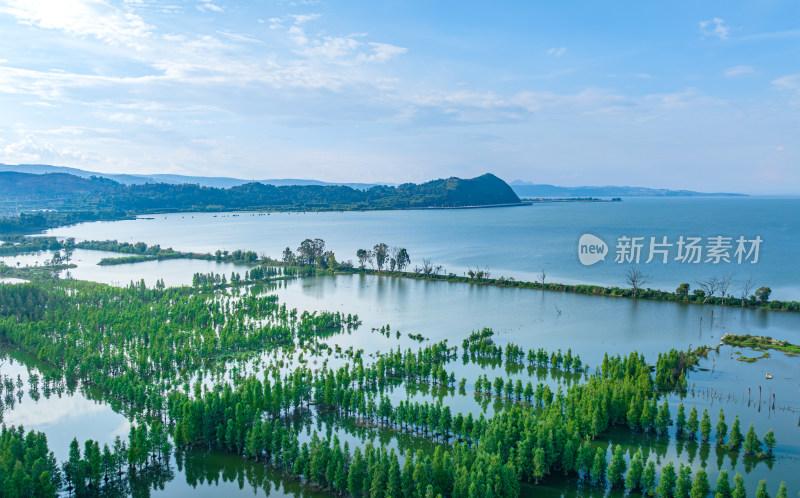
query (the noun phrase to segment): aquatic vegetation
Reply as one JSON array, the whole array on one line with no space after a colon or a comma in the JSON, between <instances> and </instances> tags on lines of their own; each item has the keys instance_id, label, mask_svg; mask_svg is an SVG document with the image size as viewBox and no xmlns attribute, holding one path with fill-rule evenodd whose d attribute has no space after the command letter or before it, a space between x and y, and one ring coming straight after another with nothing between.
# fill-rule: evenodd
<instances>
[{"instance_id":1,"label":"aquatic vegetation","mask_svg":"<svg viewBox=\"0 0 800 498\"><path fill-rule=\"evenodd\" d=\"M766 353L766 350L774 350L783 352L792 355L800 355L800 346L784 341L772 339L771 337L753 336L749 334L738 335L736 334L725 334L720 341L724 344L736 347L752 349ZM743 359L743 361L755 361L755 359ZM770 356L768 353L761 356L761 358Z\"/></svg>"},{"instance_id":2,"label":"aquatic vegetation","mask_svg":"<svg viewBox=\"0 0 800 498\"><path fill-rule=\"evenodd\" d=\"M606 355L593 372L570 350L525 349L511 342L499 347L490 328L471 333L458 348L443 341L404 351L400 346L365 357L363 350L330 348L321 340L359 326L357 315L290 310L273 296L241 292L239 287L210 290L200 287L149 289L141 283L122 288L84 282L48 280L0 288L0 337L46 362L70 382L94 386L138 415L125 447L107 449L92 441L85 442L82 458L75 440L64 472L64 483L76 491L97 488L107 470L124 455L129 475L138 474L168 458L174 444L180 454L193 448L228 452L294 476L320 489L360 496L374 489L398 489L412 496L518 495L522 483L543 484L561 474L601 490L610 485L650 493L682 489L709 490L708 479L702 468L694 474L663 461L659 480L654 461L644 456L634 458L626 470L620 462L619 451L597 446L594 442L612 428L669 438L668 426L679 425L678 438L692 440L699 429L703 441L712 439L712 424L705 409L700 423L694 406L688 415L680 404L675 418L665 394L687 392L686 376L703 350L665 352L650 366L642 354ZM584 380L553 389L546 384L483 374L473 383L477 395L501 399L508 405L490 415L456 412L442 401L398 399L392 393L400 387L431 386L455 391L454 361L495 362L570 373ZM430 442L436 449L400 457L384 446L342 444L336 433L304 439L293 420L306 414L334 414L360 425L413 436ZM737 451L740 445L751 458L772 459L776 442L772 431L761 442L752 427L743 438L737 417L729 430L722 410L713 434L721 451ZM322 355L337 357L337 365L312 363ZM274 353L269 362L245 362L265 352ZM21 388L9 377L3 389L14 394ZM391 340L389 325L375 329Z\"/></svg>"}]
</instances>

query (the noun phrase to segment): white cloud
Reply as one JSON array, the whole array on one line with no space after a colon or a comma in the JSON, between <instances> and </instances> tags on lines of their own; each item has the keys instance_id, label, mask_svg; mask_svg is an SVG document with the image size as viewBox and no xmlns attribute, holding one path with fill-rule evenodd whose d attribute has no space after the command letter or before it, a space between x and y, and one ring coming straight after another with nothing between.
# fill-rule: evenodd
<instances>
[{"instance_id":1,"label":"white cloud","mask_svg":"<svg viewBox=\"0 0 800 498\"><path fill-rule=\"evenodd\" d=\"M299 15L291 15L290 17L294 19L295 24L300 25L307 23L307 22L319 19L321 15L316 13L315 14Z\"/></svg>"},{"instance_id":2,"label":"white cloud","mask_svg":"<svg viewBox=\"0 0 800 498\"><path fill-rule=\"evenodd\" d=\"M88 156L72 147L59 147L52 143L40 140L32 134L29 134L20 140L6 145L0 149L0 162L11 163L34 163L41 162L55 164L76 161L82 161L87 160Z\"/></svg>"},{"instance_id":3,"label":"white cloud","mask_svg":"<svg viewBox=\"0 0 800 498\"><path fill-rule=\"evenodd\" d=\"M567 51L566 47L562 47L555 48L557 47L550 48L547 52L548 55L552 55L556 57L560 57L564 55Z\"/></svg>"},{"instance_id":4,"label":"white cloud","mask_svg":"<svg viewBox=\"0 0 800 498\"><path fill-rule=\"evenodd\" d=\"M407 48L395 46L390 44L374 42L370 42L366 45L369 45L373 51L371 54L360 54L359 60L366 62L371 62L384 63L406 53Z\"/></svg>"},{"instance_id":5,"label":"white cloud","mask_svg":"<svg viewBox=\"0 0 800 498\"><path fill-rule=\"evenodd\" d=\"M265 43L258 39L253 36L239 33L235 33L226 31L217 31L216 33L229 39L234 41L261 44Z\"/></svg>"},{"instance_id":6,"label":"white cloud","mask_svg":"<svg viewBox=\"0 0 800 498\"><path fill-rule=\"evenodd\" d=\"M753 66L745 65L739 65L726 69L723 73L725 77L737 77L744 76L755 73L755 69Z\"/></svg>"},{"instance_id":7,"label":"white cloud","mask_svg":"<svg viewBox=\"0 0 800 498\"><path fill-rule=\"evenodd\" d=\"M224 13L224 9L220 6L211 2L205 1L200 1L195 7L202 12L212 11L218 13Z\"/></svg>"},{"instance_id":8,"label":"white cloud","mask_svg":"<svg viewBox=\"0 0 800 498\"><path fill-rule=\"evenodd\" d=\"M19 23L46 29L60 30L71 35L82 37L88 36L113 45L122 45L140 49L144 39L150 36L153 28L145 22L141 17L130 11L118 9L102 0L8 0L0 5L0 12L15 17Z\"/></svg>"},{"instance_id":9,"label":"white cloud","mask_svg":"<svg viewBox=\"0 0 800 498\"><path fill-rule=\"evenodd\" d=\"M691 109L710 106L724 106L729 105L727 101L708 96L700 93L695 88L688 88L682 91L669 93L651 94L644 97L645 101L654 104L656 109L661 110Z\"/></svg>"},{"instance_id":10,"label":"white cloud","mask_svg":"<svg viewBox=\"0 0 800 498\"><path fill-rule=\"evenodd\" d=\"M729 32L730 28L724 24L725 20L715 17L710 20L699 21L700 33L705 37L709 37L714 36L723 40L727 40L729 36Z\"/></svg>"},{"instance_id":11,"label":"white cloud","mask_svg":"<svg viewBox=\"0 0 800 498\"><path fill-rule=\"evenodd\" d=\"M790 75L787 75L776 79L772 81L773 86L777 88L782 90L795 91L800 93L800 74L794 74Z\"/></svg>"},{"instance_id":12,"label":"white cloud","mask_svg":"<svg viewBox=\"0 0 800 498\"><path fill-rule=\"evenodd\" d=\"M360 40L368 35L364 33L351 34L346 36L333 36L308 33L304 25L320 18L320 14L310 14L308 15L291 15L287 17L294 22L286 29L284 25L287 19L270 19L272 29L285 29L289 40L294 43L293 52L309 59L321 59L347 66L363 63L384 63L397 57L407 52L406 48L379 42L367 42Z\"/></svg>"},{"instance_id":13,"label":"white cloud","mask_svg":"<svg viewBox=\"0 0 800 498\"><path fill-rule=\"evenodd\" d=\"M163 129L171 128L171 123L168 121L155 118L151 116L145 116L137 114L117 112L111 113L99 113L100 117L108 121L113 122L129 124L144 124Z\"/></svg>"}]
</instances>

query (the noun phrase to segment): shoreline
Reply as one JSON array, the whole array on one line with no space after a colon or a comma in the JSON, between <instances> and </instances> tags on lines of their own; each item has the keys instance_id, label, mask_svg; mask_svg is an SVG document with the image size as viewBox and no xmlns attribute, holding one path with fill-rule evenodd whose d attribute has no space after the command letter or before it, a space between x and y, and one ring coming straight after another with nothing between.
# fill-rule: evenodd
<instances>
[{"instance_id":1,"label":"shoreline","mask_svg":"<svg viewBox=\"0 0 800 498\"><path fill-rule=\"evenodd\" d=\"M157 245L143 251L136 251L135 244L123 243L116 241L81 241L74 246L78 249L107 251L122 254L119 258L103 258L98 265L107 266L176 259L190 259L240 264L251 268L263 266L277 266L297 269L300 275L311 276L318 274L358 274L394 277L500 287L542 290L554 292L570 292L575 294L701 305L713 305L773 311L800 312L800 301L787 301L775 300L761 301L752 297L743 301L740 297L708 297L691 294L680 294L670 291L655 289L640 289L634 294L633 288L627 288L589 284L568 284L556 282L536 282L503 277L495 278L483 278L462 276L453 274L421 273L402 271L380 271L370 268L357 268L341 262L334 268L319 268L308 266L291 265L267 256L260 256L253 251L236 251L227 254L219 251L215 254L177 251L170 248L162 249ZM18 274L11 275L14 269L10 268L4 272L6 276L19 277Z\"/></svg>"}]
</instances>

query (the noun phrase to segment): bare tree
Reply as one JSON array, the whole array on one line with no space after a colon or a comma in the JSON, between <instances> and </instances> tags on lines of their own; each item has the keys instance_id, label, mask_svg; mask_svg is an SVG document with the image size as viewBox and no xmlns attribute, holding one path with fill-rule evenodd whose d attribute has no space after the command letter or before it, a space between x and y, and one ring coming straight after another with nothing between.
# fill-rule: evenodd
<instances>
[{"instance_id":1,"label":"bare tree","mask_svg":"<svg viewBox=\"0 0 800 498\"><path fill-rule=\"evenodd\" d=\"M716 276L712 276L703 280L699 280L694 282L705 292L705 297L703 303L706 303L717 291L720 287L720 281Z\"/></svg>"},{"instance_id":2,"label":"bare tree","mask_svg":"<svg viewBox=\"0 0 800 498\"><path fill-rule=\"evenodd\" d=\"M426 276L430 275L434 272L434 268L431 264L430 258L422 258L423 267L415 267L414 273L421 273Z\"/></svg>"},{"instance_id":3,"label":"bare tree","mask_svg":"<svg viewBox=\"0 0 800 498\"><path fill-rule=\"evenodd\" d=\"M755 286L755 284L752 274L745 280L741 282L740 288L742 293L741 296L741 306L744 307L746 300L750 298L751 293Z\"/></svg>"},{"instance_id":4,"label":"bare tree","mask_svg":"<svg viewBox=\"0 0 800 498\"><path fill-rule=\"evenodd\" d=\"M626 282L630 285L634 292L634 300L637 296L639 291L649 280L647 276L639 269L635 267L632 267L627 270L626 277Z\"/></svg>"},{"instance_id":5,"label":"bare tree","mask_svg":"<svg viewBox=\"0 0 800 498\"><path fill-rule=\"evenodd\" d=\"M723 275L719 282L719 289L721 294L722 300L722 304L725 305L725 298L732 283L736 273L728 273Z\"/></svg>"},{"instance_id":6,"label":"bare tree","mask_svg":"<svg viewBox=\"0 0 800 498\"><path fill-rule=\"evenodd\" d=\"M537 274L537 278L543 287L544 286L547 273L545 268L541 268L543 269Z\"/></svg>"}]
</instances>

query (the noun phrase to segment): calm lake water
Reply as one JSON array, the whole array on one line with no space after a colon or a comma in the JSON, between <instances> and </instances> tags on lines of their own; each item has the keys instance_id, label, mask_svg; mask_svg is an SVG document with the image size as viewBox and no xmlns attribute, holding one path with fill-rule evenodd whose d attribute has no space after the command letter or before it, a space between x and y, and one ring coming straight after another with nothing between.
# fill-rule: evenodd
<instances>
[{"instance_id":1,"label":"calm lake water","mask_svg":"<svg viewBox=\"0 0 800 498\"><path fill-rule=\"evenodd\" d=\"M304 237L322 237L340 260L354 258L356 248L368 248L378 242L407 247L414 267L424 257L457 274L474 267L489 268L492 274L532 280L544 266L549 281L623 284L626 265L614 263L613 257L588 268L577 260L577 241L584 232L599 235L613 248L618 236L699 236L762 237L758 264L683 264L679 262L641 264L656 288L674 289L679 283L736 272L738 280L752 275L757 284L772 286L774 298L800 299L800 268L793 262L800 233L800 199L750 198L700 198L696 199L637 199L614 203L547 204L513 208L346 213L218 214L170 214L117 222L89 223L53 230L51 234L94 240L140 241L190 251L251 250L277 257L286 246L295 248ZM800 344L800 314L669 303L359 275L294 279L267 289L291 308L357 313L364 323L357 330L328 337L327 344L364 349L366 353L420 347L407 334L417 332L431 341L447 340L457 346L471 331L490 326L501 346L510 341L528 348L570 349L587 363L597 366L604 353L621 354L639 350L653 363L658 352L707 344L715 347L724 333L762 334ZM644 444L659 463L671 460L706 467L713 487L720 469L743 472L751 496L759 479L768 479L771 494L784 479L793 497L800 489L796 470L800 464L800 359L776 352L754 363L737 362L738 353L756 357L759 353L724 347L710 355L689 377L690 391L686 399L670 398L673 416L678 402L708 410L715 426L720 406L725 410L729 426L738 414L744 432L752 421L760 437L772 427L778 439L777 458L771 466L705 445L612 431L596 443ZM241 458L218 454L188 454L173 463L174 477L152 495L230 495L234 494L313 495L292 480L285 480ZM59 458L63 458L72 436L110 441L121 430L127 431L127 418L79 391L55 400L25 398L4 414L7 420L46 432ZM73 277L123 285L143 277L149 285L163 277L169 286L190 283L193 272L243 272L245 268L202 261L178 260L103 267L94 264L108 253L77 251ZM434 395L458 411L490 414L503 406L473 397L471 387L478 375L509 376L502 370L459 361L450 365L457 378L467 378L467 394L441 390ZM376 430L358 435L340 427L335 429L350 441L381 440L396 448L418 443ZM546 488L526 488L527 493L596 495L598 491L555 480ZM509 377L556 385L566 382L547 373L522 370ZM23 378L33 359L17 358L15 364L4 363L2 373ZM392 393L392 399L430 400L433 393L407 392L401 388ZM392 327L390 339L370 330L388 324ZM41 421L43 411L51 416Z\"/></svg>"},{"instance_id":2,"label":"calm lake water","mask_svg":"<svg viewBox=\"0 0 800 498\"><path fill-rule=\"evenodd\" d=\"M229 263L201 260L182 259L158 261L150 261L132 264L101 266L97 264L102 258L117 258L124 255L118 253L77 249L69 262L77 267L61 272L60 277L98 282L118 286L126 286L132 282L138 282L143 279L148 287L153 287L158 280L163 280L166 286L176 286L191 285L194 273L209 273L224 274L229 277L232 272L243 274L249 267ZM9 266L33 266L41 265L53 256L50 252L37 252L11 256L1 256L0 260ZM6 279L10 283L18 283L24 281L19 279Z\"/></svg>"},{"instance_id":3,"label":"calm lake water","mask_svg":"<svg viewBox=\"0 0 800 498\"><path fill-rule=\"evenodd\" d=\"M648 275L650 287L673 290L683 281L695 286L695 280L735 273L738 281L752 276L758 286L771 286L775 299L800 299L800 268L797 264L797 243L800 238L800 198L631 198L620 202L539 204L530 206L487 209L304 213L203 213L154 215L126 221L88 223L51 230L49 234L87 239L114 239L131 242L141 241L185 251L252 250L278 258L285 247L295 249L304 238L323 238L339 260L354 259L358 248L370 248L379 242L408 248L412 268L427 258L458 275L470 268L490 269L491 274L535 281L540 270L545 269L551 282L623 285L629 264L614 263L618 237L645 237L639 267ZM705 246L708 237L732 237L731 262L695 264L676 261L677 247L668 248L669 260L665 265L659 255L646 264L651 236L659 242L665 235L668 243L676 244L679 237L702 237ZM591 266L583 266L578 259L578 241L583 233L598 235L609 245L610 257ZM758 263L737 263L733 256L739 236L748 240L761 237ZM739 295L738 285L733 285L728 293Z\"/></svg>"}]
</instances>

